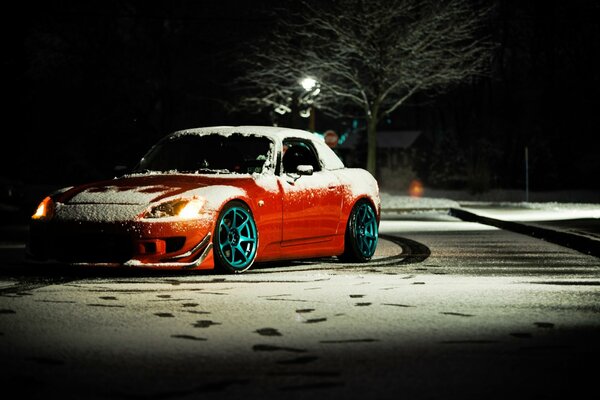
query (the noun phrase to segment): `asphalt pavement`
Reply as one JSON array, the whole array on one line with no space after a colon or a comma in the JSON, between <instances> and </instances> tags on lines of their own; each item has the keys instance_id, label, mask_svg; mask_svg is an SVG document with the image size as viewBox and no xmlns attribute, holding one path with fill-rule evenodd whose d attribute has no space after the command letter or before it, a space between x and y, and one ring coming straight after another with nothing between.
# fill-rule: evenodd
<instances>
[{"instance_id":1,"label":"asphalt pavement","mask_svg":"<svg viewBox=\"0 0 600 400\"><path fill-rule=\"evenodd\" d=\"M600 257L600 205L596 208L590 205L583 207L579 205L558 204L544 205L530 205L526 203L466 203L457 208L449 208L449 214L465 221L476 222L524 234L576 250L593 256Z\"/></svg>"},{"instance_id":2,"label":"asphalt pavement","mask_svg":"<svg viewBox=\"0 0 600 400\"><path fill-rule=\"evenodd\" d=\"M382 213L388 217L400 216L409 214L444 213L467 222L475 222L530 236L579 251L585 254L600 257L600 203L568 202L545 201L541 202L526 202L495 200L478 201L456 200L437 196L431 197L414 197L382 191ZM464 197L459 194L456 198Z\"/></svg>"}]
</instances>

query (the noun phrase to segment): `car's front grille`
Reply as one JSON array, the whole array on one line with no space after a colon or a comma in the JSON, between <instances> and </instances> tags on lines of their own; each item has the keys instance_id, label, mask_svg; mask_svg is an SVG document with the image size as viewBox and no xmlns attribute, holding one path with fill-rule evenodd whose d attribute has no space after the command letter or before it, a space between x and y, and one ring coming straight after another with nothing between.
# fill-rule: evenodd
<instances>
[{"instance_id":1,"label":"car's front grille","mask_svg":"<svg viewBox=\"0 0 600 400\"><path fill-rule=\"evenodd\" d=\"M128 235L124 234L80 232L75 234L56 233L52 234L38 232L33 228L30 233L30 251L34 257L44 259L54 259L58 261L74 263L80 262L101 263L121 263L130 259L133 255L133 247L131 239Z\"/></svg>"},{"instance_id":2,"label":"car's front grille","mask_svg":"<svg viewBox=\"0 0 600 400\"><path fill-rule=\"evenodd\" d=\"M56 258L62 261L73 262L124 262L128 260L132 257L133 253L132 245L130 237L126 235L120 235L101 233L77 235L59 236L56 244L57 256Z\"/></svg>"}]
</instances>

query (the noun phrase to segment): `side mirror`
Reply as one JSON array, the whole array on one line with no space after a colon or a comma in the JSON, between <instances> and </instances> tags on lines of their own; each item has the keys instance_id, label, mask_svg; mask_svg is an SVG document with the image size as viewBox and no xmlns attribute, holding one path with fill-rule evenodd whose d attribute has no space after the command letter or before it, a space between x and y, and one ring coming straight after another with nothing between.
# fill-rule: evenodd
<instances>
[{"instance_id":1,"label":"side mirror","mask_svg":"<svg viewBox=\"0 0 600 400\"><path fill-rule=\"evenodd\" d=\"M312 175L314 171L314 169L312 165L298 165L296 170L299 175Z\"/></svg>"}]
</instances>

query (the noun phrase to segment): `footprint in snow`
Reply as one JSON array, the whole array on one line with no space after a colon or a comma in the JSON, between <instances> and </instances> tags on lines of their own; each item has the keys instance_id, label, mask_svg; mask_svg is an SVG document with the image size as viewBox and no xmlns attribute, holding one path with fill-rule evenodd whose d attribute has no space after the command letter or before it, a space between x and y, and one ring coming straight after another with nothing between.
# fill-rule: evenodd
<instances>
[{"instance_id":1,"label":"footprint in snow","mask_svg":"<svg viewBox=\"0 0 600 400\"><path fill-rule=\"evenodd\" d=\"M194 327L199 328L207 328L213 325L221 325L221 323L215 322L208 320L200 320L193 324Z\"/></svg>"},{"instance_id":2,"label":"footprint in snow","mask_svg":"<svg viewBox=\"0 0 600 400\"><path fill-rule=\"evenodd\" d=\"M262 336L282 336L282 335L277 329L273 328L260 328L262 329L257 329L255 332Z\"/></svg>"}]
</instances>

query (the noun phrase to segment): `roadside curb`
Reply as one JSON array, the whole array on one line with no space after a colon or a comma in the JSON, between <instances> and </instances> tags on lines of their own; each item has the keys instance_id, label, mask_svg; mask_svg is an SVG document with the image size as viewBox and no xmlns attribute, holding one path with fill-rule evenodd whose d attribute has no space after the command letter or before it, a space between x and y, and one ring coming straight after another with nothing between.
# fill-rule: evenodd
<instances>
[{"instance_id":1,"label":"roadside curb","mask_svg":"<svg viewBox=\"0 0 600 400\"><path fill-rule=\"evenodd\" d=\"M454 208L449 208L449 215L453 216L467 222L476 222L527 235L556 244L573 249L582 253L598 257L600 257L600 240L595 240L588 237L564 231L556 230L519 222L500 220L479 215L462 209Z\"/></svg>"},{"instance_id":2,"label":"roadside curb","mask_svg":"<svg viewBox=\"0 0 600 400\"><path fill-rule=\"evenodd\" d=\"M386 215L395 214L405 214L419 212L441 212L439 211L448 212L451 207L404 207L402 208L382 208L381 213Z\"/></svg>"}]
</instances>

